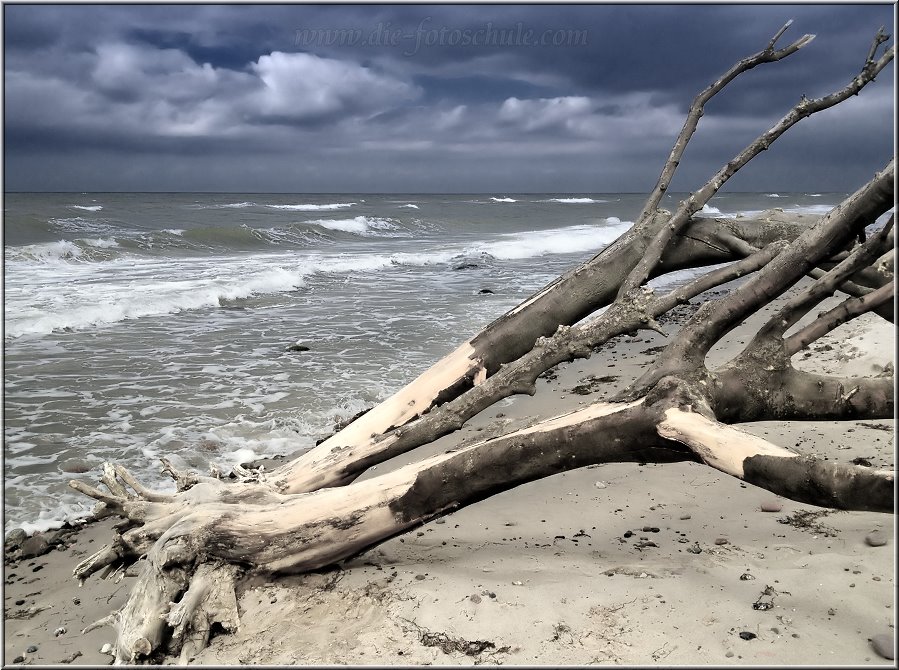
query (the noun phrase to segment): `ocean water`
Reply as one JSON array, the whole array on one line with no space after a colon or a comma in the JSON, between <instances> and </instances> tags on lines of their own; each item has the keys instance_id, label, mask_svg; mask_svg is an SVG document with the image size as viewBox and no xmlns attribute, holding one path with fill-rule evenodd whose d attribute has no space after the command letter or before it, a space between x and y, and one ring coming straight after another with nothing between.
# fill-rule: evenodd
<instances>
[{"instance_id":1,"label":"ocean water","mask_svg":"<svg viewBox=\"0 0 899 670\"><path fill-rule=\"evenodd\" d=\"M4 528L46 529L86 514L93 503L66 487L71 477L96 480L103 461L121 462L148 485L171 490L172 484L160 475L158 457L167 456L178 466L207 471L211 463L226 466L309 448L339 420L377 403L483 327L567 269L591 257L626 230L644 202L644 194L332 195L189 194L11 194L4 201ZM706 207L705 215L754 213L771 207L825 213L846 194L722 194ZM311 348L307 353L288 352L287 347L298 340ZM672 195L666 205L673 210L680 196Z\"/></svg>"}]
</instances>

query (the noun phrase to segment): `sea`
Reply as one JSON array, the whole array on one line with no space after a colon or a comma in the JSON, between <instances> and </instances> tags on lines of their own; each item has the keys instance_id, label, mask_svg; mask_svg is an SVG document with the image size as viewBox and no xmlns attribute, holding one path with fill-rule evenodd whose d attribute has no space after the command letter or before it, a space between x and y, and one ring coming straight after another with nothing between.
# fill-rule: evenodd
<instances>
[{"instance_id":1,"label":"sea","mask_svg":"<svg viewBox=\"0 0 899 670\"><path fill-rule=\"evenodd\" d=\"M309 449L336 424L383 400L445 354L564 271L592 257L629 227L644 202L645 194L386 194L8 193L4 197L4 414L4 529L46 530L87 515L94 503L66 486L72 477L96 481L105 460L123 464L148 485L170 491L174 486L160 472L159 457L168 457L176 466L201 471ZM772 208L825 214L845 193L720 193L703 211L704 216L750 214ZM669 194L664 206L673 210L684 194ZM289 351L298 342L309 351Z\"/></svg>"}]
</instances>

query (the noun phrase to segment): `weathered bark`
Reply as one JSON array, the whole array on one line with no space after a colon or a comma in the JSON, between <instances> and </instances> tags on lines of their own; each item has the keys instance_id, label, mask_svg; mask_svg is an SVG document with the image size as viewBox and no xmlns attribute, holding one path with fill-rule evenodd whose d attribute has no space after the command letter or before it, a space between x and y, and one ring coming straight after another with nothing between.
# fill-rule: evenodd
<instances>
[{"instance_id":1,"label":"weathered bark","mask_svg":"<svg viewBox=\"0 0 899 670\"><path fill-rule=\"evenodd\" d=\"M883 310L892 299L892 221L860 244L865 229L893 203L894 163L820 219L767 211L757 221L693 218L726 180L795 123L858 92L892 60L893 48L875 58L884 37L879 32L862 71L845 89L815 101L805 100L725 166L672 214L657 208L708 100L743 71L788 56L812 40L809 35L778 51L773 50L787 23L762 52L741 61L696 98L656 186L633 227L595 257L562 276L487 327L403 389L319 445L271 474L236 467L237 483L180 471L162 461L179 489L174 494L148 490L121 466L105 465L101 482L106 490L75 480L72 487L100 502L96 514L123 517L114 541L74 568L78 579L142 558L140 577L126 606L105 621L117 629L116 661L133 662L166 651L186 662L206 644L214 623L229 631L239 626L234 582L243 570L263 574L314 570L348 558L434 518L535 479L596 463L696 461L795 500L842 509L893 512L894 473L824 461L774 445L728 424L771 419L788 420L886 418L894 414L893 378L830 378L793 369L790 356L839 324L868 311ZM643 329L662 330L656 319L714 287L746 276L750 277L718 299L707 301L678 332L650 370L612 399L465 447L440 454L364 481L354 481L370 467L459 429L466 421L501 399L517 393L534 394L537 376L562 362L590 356L595 348L617 336ZM708 350L744 319L784 293L809 274L816 280L783 304L737 357L713 371L705 366ZM659 296L642 284L677 269L729 264ZM819 302L839 290L858 293L791 335L786 333ZM581 321L601 307L609 308L589 320Z\"/></svg>"}]
</instances>

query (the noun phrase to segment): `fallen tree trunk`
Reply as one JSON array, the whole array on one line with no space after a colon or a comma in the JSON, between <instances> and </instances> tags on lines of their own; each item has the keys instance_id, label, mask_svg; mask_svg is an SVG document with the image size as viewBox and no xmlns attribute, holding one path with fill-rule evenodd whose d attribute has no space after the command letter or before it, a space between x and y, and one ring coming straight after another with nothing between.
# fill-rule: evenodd
<instances>
[{"instance_id":1,"label":"fallen tree trunk","mask_svg":"<svg viewBox=\"0 0 899 670\"><path fill-rule=\"evenodd\" d=\"M783 29L761 53L742 61L696 99L657 184L635 226L591 260L566 274L488 326L403 389L316 447L274 472L238 470L238 482L178 471L164 462L179 490L167 494L146 489L122 467L106 465L101 481L106 491L77 480L71 486L100 502L96 514L123 517L116 539L74 569L79 580L107 567L147 557L127 605L108 620L117 629L116 658L120 663L178 653L185 662L206 644L214 623L231 630L238 625L234 580L244 571L263 574L314 570L348 558L423 523L529 481L595 463L695 461L795 500L842 509L893 512L894 473L821 460L780 447L728 424L775 418L795 420L893 417L893 378L835 378L794 370L790 357L839 324L885 305L892 297L892 283L883 283L869 291L852 282L862 277L891 276L882 268L893 244L892 220L861 242L865 230L894 203L893 162L827 215L810 220L774 212L757 220L704 219L693 216L734 173L802 118L833 105L864 88L892 59L892 47L875 61L880 33L861 73L843 90L814 101L804 100L718 172L672 214L657 207L708 99L746 68L783 58L808 43L808 35L781 52L772 50ZM648 370L609 402L599 403L360 481L356 478L371 467L459 429L469 419L511 394L534 394L536 378L559 363L585 357L615 337L645 328L664 332L657 319L715 287L747 276L740 285L699 308ZM817 278L785 303L740 354L716 370L705 365L709 349L743 320L788 291L808 274ZM646 280L682 268L728 264L659 296L645 285ZM798 329L800 318L847 283L859 294ZM603 306L606 311L582 321Z\"/></svg>"}]
</instances>

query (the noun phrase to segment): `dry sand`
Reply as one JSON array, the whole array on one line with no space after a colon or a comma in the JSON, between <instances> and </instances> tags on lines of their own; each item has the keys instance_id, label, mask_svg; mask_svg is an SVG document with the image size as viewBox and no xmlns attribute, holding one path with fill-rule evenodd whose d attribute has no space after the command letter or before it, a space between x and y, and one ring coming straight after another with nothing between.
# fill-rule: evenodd
<instances>
[{"instance_id":1,"label":"dry sand","mask_svg":"<svg viewBox=\"0 0 899 670\"><path fill-rule=\"evenodd\" d=\"M762 513L759 505L774 495L695 463L663 465L613 464L580 469L516 488L382 544L332 571L246 584L239 599L241 630L217 636L195 662L220 665L367 664L391 665L552 664L855 664L894 665L874 651L869 638L894 632L894 516L874 513L834 512L784 500L781 513ZM121 605L134 578L126 575L119 583L93 578L80 590L71 577L71 566L111 536L110 521L92 525L49 554L5 568L5 662L106 664L112 661L98 650L114 637L109 627L81 635L82 627ZM561 366L538 384L537 396L506 400L470 422L463 430L419 451L415 459L605 397L629 381L650 362L665 339L655 333L641 333L608 346L588 360ZM894 468L893 420L845 422L763 422L742 427L775 443L844 462L865 457L873 466ZM813 344L814 358L797 357L797 364L830 373L877 374L894 358L893 325L866 316ZM710 358L719 363L748 340L746 328L737 330ZM889 538L887 546L868 547L865 536L877 528ZM381 465L370 477L412 460L409 455Z\"/></svg>"}]
</instances>

